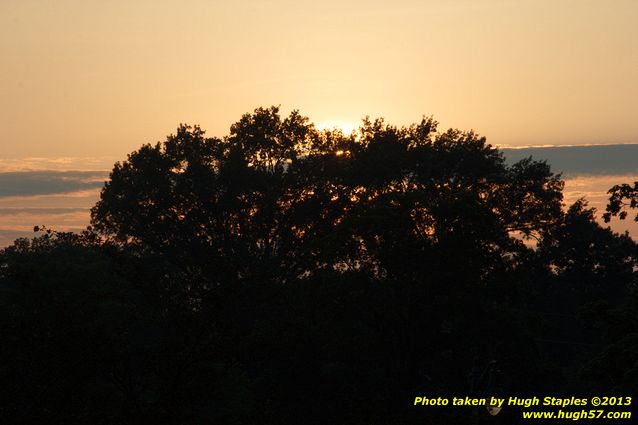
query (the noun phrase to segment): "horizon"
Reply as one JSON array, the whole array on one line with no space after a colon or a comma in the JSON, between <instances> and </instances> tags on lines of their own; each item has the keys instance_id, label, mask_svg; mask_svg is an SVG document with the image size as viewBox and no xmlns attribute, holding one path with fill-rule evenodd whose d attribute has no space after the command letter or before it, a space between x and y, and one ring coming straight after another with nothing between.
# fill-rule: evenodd
<instances>
[{"instance_id":1,"label":"horizon","mask_svg":"<svg viewBox=\"0 0 638 425\"><path fill-rule=\"evenodd\" d=\"M33 226L43 226L60 231L82 231L89 223L89 210L99 198L99 193L115 162L126 160L122 158L109 157L97 158L46 158L0 159L0 248L7 246L19 237L34 237ZM562 173L566 184L564 201L566 208L582 196L589 202L589 206L596 208L599 222L608 200L607 192L614 184L629 183L638 180L638 144L608 144L610 145L540 146L513 149L496 147L505 154L506 161L510 164L531 155L535 159L548 161L554 173ZM614 219L608 225L617 233L628 231L634 239L638 239L638 222Z\"/></svg>"}]
</instances>

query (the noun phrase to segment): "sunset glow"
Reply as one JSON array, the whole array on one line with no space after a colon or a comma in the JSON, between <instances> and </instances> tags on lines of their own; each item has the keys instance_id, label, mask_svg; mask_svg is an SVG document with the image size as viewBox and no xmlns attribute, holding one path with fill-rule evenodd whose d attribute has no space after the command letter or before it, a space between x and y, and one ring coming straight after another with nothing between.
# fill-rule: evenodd
<instances>
[{"instance_id":1,"label":"sunset glow","mask_svg":"<svg viewBox=\"0 0 638 425\"><path fill-rule=\"evenodd\" d=\"M348 135L355 131L359 128L359 124L353 122L349 122L334 120L328 120L315 124L316 128L323 130L341 130L344 134Z\"/></svg>"},{"instance_id":2,"label":"sunset glow","mask_svg":"<svg viewBox=\"0 0 638 425\"><path fill-rule=\"evenodd\" d=\"M95 1L63 0L54 4L38 0L0 1L0 94L1 154L4 158L124 156L143 143L160 141L181 122L201 125L210 135L223 136L240 114L262 105L281 105L283 113L296 109L327 127L336 126L349 133L365 116L382 117L397 125L417 122L422 115L433 115L444 128L474 129L495 144L511 146L547 144L630 143L638 141L638 122L635 118L638 59L638 1L564 0L464 0L334 1L202 1Z\"/></svg>"}]
</instances>

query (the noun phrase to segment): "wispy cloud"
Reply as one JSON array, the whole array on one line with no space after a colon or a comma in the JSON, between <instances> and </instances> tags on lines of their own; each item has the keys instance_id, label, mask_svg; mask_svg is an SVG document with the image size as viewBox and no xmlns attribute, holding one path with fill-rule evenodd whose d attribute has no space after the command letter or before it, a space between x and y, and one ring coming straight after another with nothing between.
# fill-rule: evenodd
<instances>
[{"instance_id":1,"label":"wispy cloud","mask_svg":"<svg viewBox=\"0 0 638 425\"><path fill-rule=\"evenodd\" d=\"M107 174L102 171L21 171L19 172L8 172L0 173L0 197L41 195L73 192L90 189L99 189L107 178Z\"/></svg>"},{"instance_id":2,"label":"wispy cloud","mask_svg":"<svg viewBox=\"0 0 638 425\"><path fill-rule=\"evenodd\" d=\"M597 211L596 215L599 220L605 211L609 196L608 191L614 185L625 183L633 183L633 181L638 180L638 172L637 174L621 175L598 175L576 176L565 179L564 200L566 207L570 207L577 199L584 198L588 203L589 207L594 207ZM633 238L638 240L638 223L630 219L626 220L620 220L615 218L608 224L601 224L604 226L610 226L615 232L622 233L628 231Z\"/></svg>"},{"instance_id":3,"label":"wispy cloud","mask_svg":"<svg viewBox=\"0 0 638 425\"><path fill-rule=\"evenodd\" d=\"M12 196L0 197L0 208L61 208L68 207L88 209L95 204L99 198L99 189L94 188L75 192L40 195Z\"/></svg>"},{"instance_id":4,"label":"wispy cloud","mask_svg":"<svg viewBox=\"0 0 638 425\"><path fill-rule=\"evenodd\" d=\"M40 215L44 214L52 216L53 215L60 215L81 212L85 212L86 208L63 207L55 208L42 207L42 208L33 207L19 208L0 208L0 216L32 215L36 214Z\"/></svg>"},{"instance_id":5,"label":"wispy cloud","mask_svg":"<svg viewBox=\"0 0 638 425\"><path fill-rule=\"evenodd\" d=\"M531 156L538 160L547 160L554 172L563 173L566 177L571 176L596 175L600 176L638 174L638 144L618 144L614 145L589 145L558 147L534 147L518 149L501 149L509 163Z\"/></svg>"},{"instance_id":6,"label":"wispy cloud","mask_svg":"<svg viewBox=\"0 0 638 425\"><path fill-rule=\"evenodd\" d=\"M89 224L90 209L99 198L99 192L108 176L107 171L63 171L42 170L38 171L22 171L0 172L0 248L9 245L16 239L22 237L34 237L33 226L42 225L60 231L80 231ZM57 161L60 165L70 163L63 161Z\"/></svg>"},{"instance_id":7,"label":"wispy cloud","mask_svg":"<svg viewBox=\"0 0 638 425\"><path fill-rule=\"evenodd\" d=\"M80 207L2 207L0 202L0 248L10 244L16 239L22 237L32 237L37 236L33 231L34 226L39 226L44 225L49 228L61 231L79 231L83 229L88 225L90 218L90 206Z\"/></svg>"},{"instance_id":8,"label":"wispy cloud","mask_svg":"<svg viewBox=\"0 0 638 425\"><path fill-rule=\"evenodd\" d=\"M25 158L0 158L0 172L39 171L47 170L52 171L71 171L75 170L92 171L103 171L112 169L114 163L124 158L110 157L56 157L52 158L40 157L27 157Z\"/></svg>"}]
</instances>

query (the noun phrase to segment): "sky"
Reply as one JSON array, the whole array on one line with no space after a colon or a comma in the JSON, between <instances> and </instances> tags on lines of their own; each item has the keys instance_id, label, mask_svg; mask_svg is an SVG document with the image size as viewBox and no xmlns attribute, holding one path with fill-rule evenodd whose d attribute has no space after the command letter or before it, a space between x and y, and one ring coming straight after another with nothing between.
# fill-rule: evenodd
<instances>
[{"instance_id":1,"label":"sky","mask_svg":"<svg viewBox=\"0 0 638 425\"><path fill-rule=\"evenodd\" d=\"M635 110L638 89L638 0L365 0L275 0L271 1L161 0L1 0L0 5L0 158L123 157L144 143L162 140L181 123L200 124L212 136L223 136L241 115L260 106L281 105L283 112L298 109L319 125L354 127L363 116L382 117L395 124L408 124L430 114L446 128L474 129L494 144L508 146L638 142L638 121Z\"/></svg>"},{"instance_id":2,"label":"sky","mask_svg":"<svg viewBox=\"0 0 638 425\"><path fill-rule=\"evenodd\" d=\"M261 106L280 105L283 115L296 108L320 127L356 128L364 116L383 117L392 124L407 125L430 115L441 123L440 128L473 129L498 147L529 148L508 151L511 158L533 155L541 160L550 158L555 171L567 171L566 200L587 196L597 208L604 208L605 192L611 185L638 180L638 147L617 145L638 143L636 104L638 93L638 0L279 0L143 0L0 0L0 248L19 236L32 236L33 225L45 225L61 230L79 230L88 224L89 208L97 201L100 189L114 163L144 144L164 140L180 123L199 124L211 136L223 137L240 116ZM605 145L591 150L572 146ZM625 230L627 223L615 224L617 230Z\"/></svg>"}]
</instances>

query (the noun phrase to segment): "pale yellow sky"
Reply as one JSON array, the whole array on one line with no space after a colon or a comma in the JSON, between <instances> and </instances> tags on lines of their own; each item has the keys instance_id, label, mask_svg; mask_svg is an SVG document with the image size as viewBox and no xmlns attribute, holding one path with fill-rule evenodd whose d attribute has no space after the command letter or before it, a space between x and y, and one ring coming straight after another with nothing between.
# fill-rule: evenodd
<instances>
[{"instance_id":1,"label":"pale yellow sky","mask_svg":"<svg viewBox=\"0 0 638 425\"><path fill-rule=\"evenodd\" d=\"M474 129L498 145L609 143L638 142L638 0L464 0L272 1L0 0L0 158L112 156L122 158L143 143L161 140L181 122L200 124L211 135L223 136L232 122L256 107L280 104L284 112L296 108L316 122L350 126L365 115L386 117L391 123L406 124L419 120L422 114L432 115L446 127Z\"/></svg>"}]
</instances>

